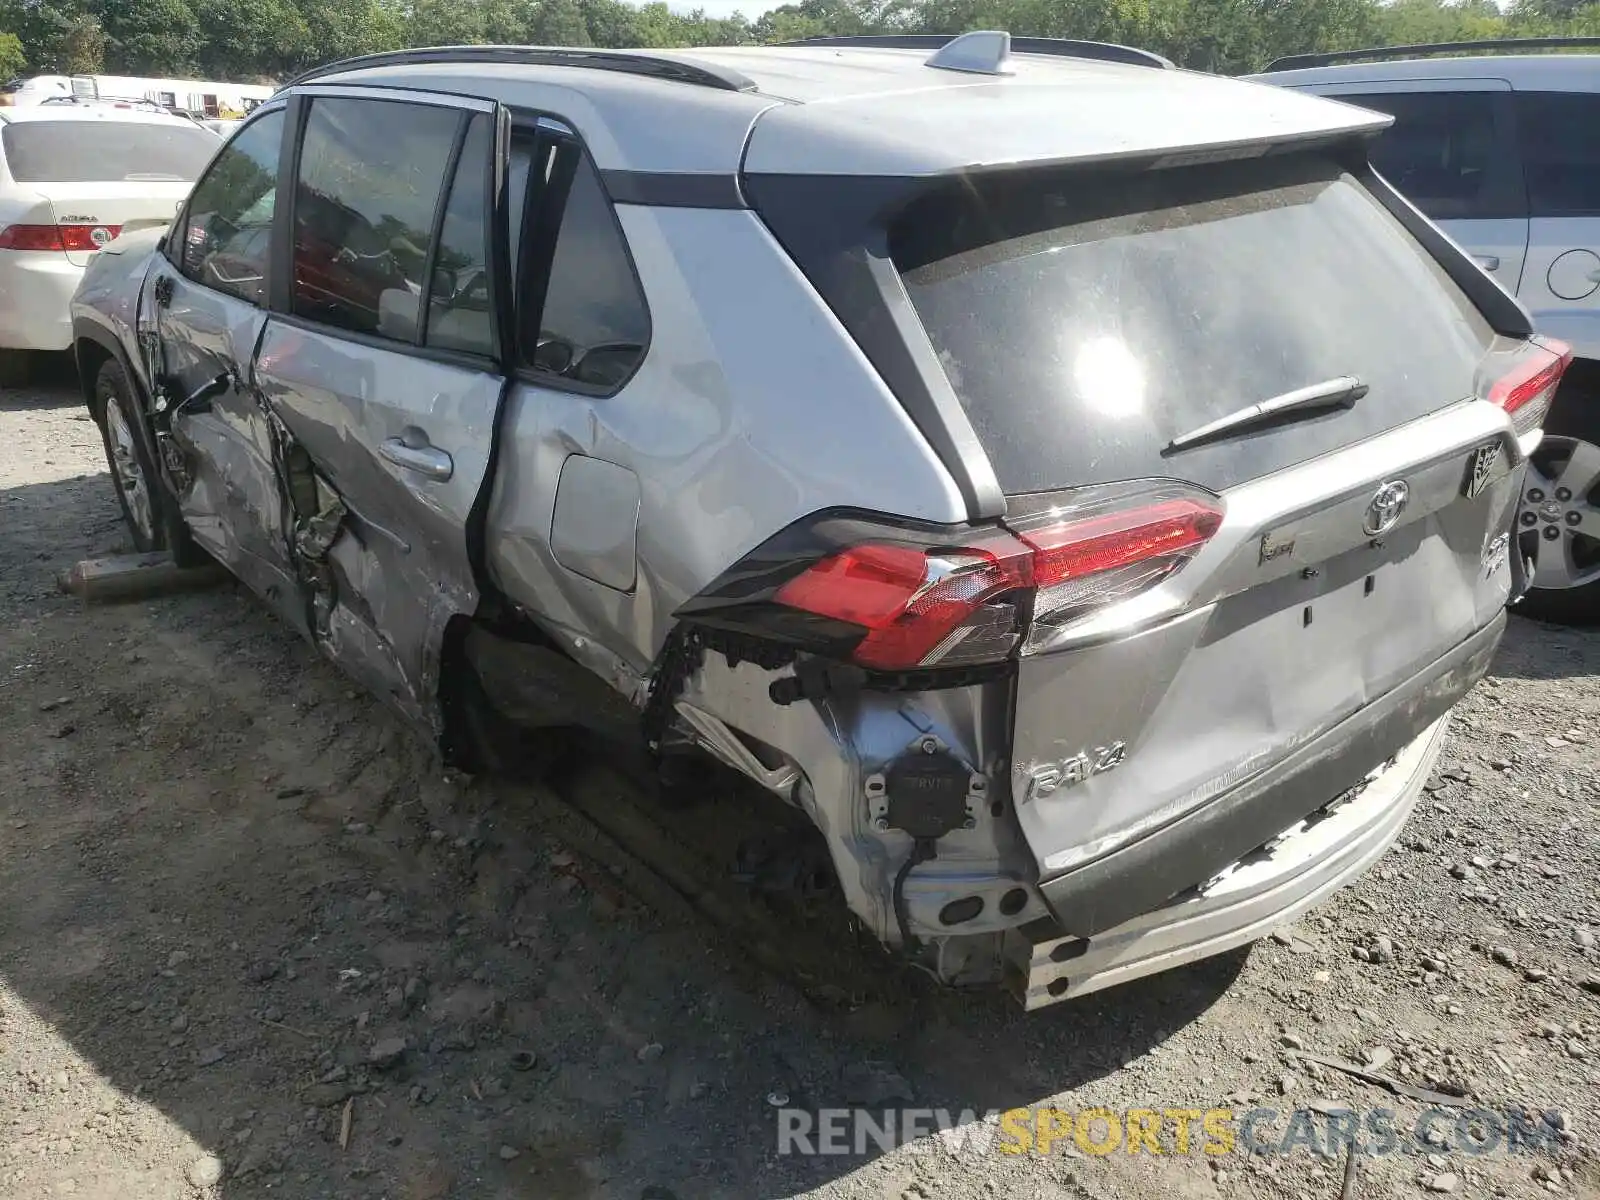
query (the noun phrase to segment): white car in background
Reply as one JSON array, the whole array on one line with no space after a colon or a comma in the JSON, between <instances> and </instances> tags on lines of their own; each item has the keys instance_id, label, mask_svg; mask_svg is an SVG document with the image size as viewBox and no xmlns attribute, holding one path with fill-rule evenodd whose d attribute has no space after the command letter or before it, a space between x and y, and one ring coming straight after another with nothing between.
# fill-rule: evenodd
<instances>
[{"instance_id":1,"label":"white car in background","mask_svg":"<svg viewBox=\"0 0 1600 1200\"><path fill-rule=\"evenodd\" d=\"M72 343L69 303L90 257L124 230L168 224L193 183L221 145L216 135L190 121L149 109L105 105L47 104L0 110L0 385L24 381L32 351L67 351Z\"/></svg>"}]
</instances>

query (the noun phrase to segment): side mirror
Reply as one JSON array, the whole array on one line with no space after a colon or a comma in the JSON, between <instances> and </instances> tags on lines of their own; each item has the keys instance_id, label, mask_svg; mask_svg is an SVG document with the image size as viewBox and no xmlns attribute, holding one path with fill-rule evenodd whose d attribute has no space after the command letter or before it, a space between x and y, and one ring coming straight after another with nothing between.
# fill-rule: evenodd
<instances>
[{"instance_id":1,"label":"side mirror","mask_svg":"<svg viewBox=\"0 0 1600 1200\"><path fill-rule=\"evenodd\" d=\"M458 294L459 282L456 272L448 268L436 267L433 276L430 293L433 303L449 307Z\"/></svg>"}]
</instances>

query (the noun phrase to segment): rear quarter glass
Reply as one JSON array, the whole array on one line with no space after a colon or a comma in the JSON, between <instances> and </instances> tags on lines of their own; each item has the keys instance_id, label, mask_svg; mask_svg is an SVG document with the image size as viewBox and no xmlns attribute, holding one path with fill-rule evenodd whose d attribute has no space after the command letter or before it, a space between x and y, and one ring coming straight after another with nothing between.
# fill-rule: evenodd
<instances>
[{"instance_id":1,"label":"rear quarter glass","mask_svg":"<svg viewBox=\"0 0 1600 1200\"><path fill-rule=\"evenodd\" d=\"M1219 490L1358 441L1473 395L1475 369L1494 336L1486 321L1429 255L1350 173L1327 156L1305 155L1159 171L1036 171L939 190L912 203L890 230L891 253L939 360L1006 492L1013 494L1147 476L1172 476ZM1253 403L1341 376L1357 376L1371 391L1356 406L1166 454L1173 438Z\"/></svg>"}]
</instances>

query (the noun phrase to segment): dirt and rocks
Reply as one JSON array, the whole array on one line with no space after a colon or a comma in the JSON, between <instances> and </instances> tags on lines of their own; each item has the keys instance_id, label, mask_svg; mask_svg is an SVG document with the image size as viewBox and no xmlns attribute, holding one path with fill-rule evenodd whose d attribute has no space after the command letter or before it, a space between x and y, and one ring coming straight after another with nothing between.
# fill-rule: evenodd
<instances>
[{"instance_id":1,"label":"dirt and rocks","mask_svg":"<svg viewBox=\"0 0 1600 1200\"><path fill-rule=\"evenodd\" d=\"M849 1157L778 1154L785 1107L1114 1110L1270 1107L1320 1129L1325 1109L1388 1110L1403 1134L1429 1105L1385 1081L1478 1109L1519 1112L1541 1136L1538 1153L1471 1152L1448 1117L1403 1152L1362 1159L1348 1197L1600 1195L1600 950L1600 697L1596 635L1514 620L1493 675L1460 709L1441 768L1401 841L1360 885L1251 950L1026 1017L1004 997L940 994L841 938L839 976L882 979L872 998L823 1004L762 969L543 787L449 777L398 724L235 587L97 609L57 592L53 577L81 557L127 549L94 428L65 384L0 397L0 1197L25 1197L562 1198L930 1197L1340 1196L1343 1157L1306 1148L1287 1115L1257 1127L1257 1140L1294 1146L1286 1155L1207 1154L1198 1130L1182 1154L1168 1123L1164 1154L1092 1151L1110 1131L1096 1122L1044 1153L1013 1154L1015 1127L990 1118L988 1151L937 1136Z\"/></svg>"}]
</instances>

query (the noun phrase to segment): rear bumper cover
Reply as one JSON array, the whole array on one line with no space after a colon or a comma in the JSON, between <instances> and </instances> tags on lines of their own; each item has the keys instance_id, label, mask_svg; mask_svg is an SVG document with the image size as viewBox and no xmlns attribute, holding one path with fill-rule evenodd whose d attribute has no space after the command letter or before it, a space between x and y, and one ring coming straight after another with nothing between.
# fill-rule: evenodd
<instances>
[{"instance_id":1,"label":"rear bumper cover","mask_svg":"<svg viewBox=\"0 0 1600 1200\"><path fill-rule=\"evenodd\" d=\"M1203 959L1259 939L1320 903L1364 874L1398 837L1439 754L1447 723L1442 717L1401 751L1392 765L1375 773L1363 791L1316 821L1298 821L1280 832L1270 852L1233 865L1190 894L1087 940L1061 936L1048 920L1007 932L1003 949L1007 981L1026 1009L1036 1009Z\"/></svg>"},{"instance_id":2,"label":"rear bumper cover","mask_svg":"<svg viewBox=\"0 0 1600 1200\"><path fill-rule=\"evenodd\" d=\"M1215 800L1141 840L1076 869L1039 882L1040 890L1064 933L1090 938L1164 906L1174 895L1212 878L1361 781L1377 765L1397 756L1437 722L1485 675L1506 626L1505 613L1412 677L1268 769Z\"/></svg>"}]
</instances>

